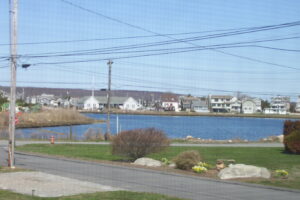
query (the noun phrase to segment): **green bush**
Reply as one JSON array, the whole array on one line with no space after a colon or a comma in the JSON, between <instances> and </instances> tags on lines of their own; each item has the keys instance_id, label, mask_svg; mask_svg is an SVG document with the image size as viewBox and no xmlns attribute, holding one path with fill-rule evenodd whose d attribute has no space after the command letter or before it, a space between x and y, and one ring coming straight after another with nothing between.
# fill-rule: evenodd
<instances>
[{"instance_id":1,"label":"green bush","mask_svg":"<svg viewBox=\"0 0 300 200\"><path fill-rule=\"evenodd\" d=\"M300 121L294 121L286 120L284 124L284 128L283 132L284 136L284 142L285 149L287 152L296 153L300 153Z\"/></svg>"},{"instance_id":2,"label":"green bush","mask_svg":"<svg viewBox=\"0 0 300 200\"><path fill-rule=\"evenodd\" d=\"M192 167L198 164L201 160L200 154L196 151L186 151L181 153L173 159L175 163L177 168L179 169L188 170L192 169Z\"/></svg>"},{"instance_id":3,"label":"green bush","mask_svg":"<svg viewBox=\"0 0 300 200\"><path fill-rule=\"evenodd\" d=\"M124 131L115 136L112 141L112 154L124 156L128 158L135 159L143 157L148 154L158 152L169 146L169 140L163 131L152 128L148 128L144 129L139 129Z\"/></svg>"}]
</instances>

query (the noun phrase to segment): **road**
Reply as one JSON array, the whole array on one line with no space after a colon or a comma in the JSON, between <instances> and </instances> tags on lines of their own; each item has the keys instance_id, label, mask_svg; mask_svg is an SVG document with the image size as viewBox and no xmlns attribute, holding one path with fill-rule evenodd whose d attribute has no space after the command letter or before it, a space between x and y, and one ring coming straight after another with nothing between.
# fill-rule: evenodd
<instances>
[{"instance_id":1,"label":"road","mask_svg":"<svg viewBox=\"0 0 300 200\"><path fill-rule=\"evenodd\" d=\"M201 200L213 200L217 199L224 200L252 200L256 199L273 200L280 200L284 199L295 200L299 200L300 192L276 189L262 186L236 183L234 182L227 182L196 177L163 172L152 170L120 166L68 159L59 159L55 158L34 156L21 154L16 154L16 166L44 172L90 182L121 188L132 191L158 193L190 199ZM1 147L0 155L7 155ZM4 164L3 156L0 156L0 162Z\"/></svg>"}]
</instances>

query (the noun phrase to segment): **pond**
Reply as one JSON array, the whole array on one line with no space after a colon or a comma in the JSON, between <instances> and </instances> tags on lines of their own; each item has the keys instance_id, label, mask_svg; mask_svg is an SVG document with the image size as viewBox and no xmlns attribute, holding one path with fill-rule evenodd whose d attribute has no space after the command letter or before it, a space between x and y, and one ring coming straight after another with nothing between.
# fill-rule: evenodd
<instances>
[{"instance_id":1,"label":"pond","mask_svg":"<svg viewBox=\"0 0 300 200\"><path fill-rule=\"evenodd\" d=\"M233 139L240 139L252 141L274 135L278 135L282 134L282 130L285 119L263 118L224 117L190 116L165 116L143 115L117 115L111 115L111 131L114 135L117 129L117 120L119 123L119 130L127 130L139 128L155 127L162 130L171 138L184 138L189 135L197 138L218 140ZM97 129L101 129L104 134L106 130L106 124L100 124L78 125L70 127L71 126L50 127L46 127L42 129L37 128L23 129L18 129L16 133L17 136L27 138L33 135L43 135L46 139L50 135L55 135L57 134L48 131L52 131L61 133L64 135L57 135L62 138L70 136L69 135L72 131L72 135L78 139L82 139L84 134L89 128ZM106 114L86 114L87 116L98 119L106 119Z\"/></svg>"}]
</instances>

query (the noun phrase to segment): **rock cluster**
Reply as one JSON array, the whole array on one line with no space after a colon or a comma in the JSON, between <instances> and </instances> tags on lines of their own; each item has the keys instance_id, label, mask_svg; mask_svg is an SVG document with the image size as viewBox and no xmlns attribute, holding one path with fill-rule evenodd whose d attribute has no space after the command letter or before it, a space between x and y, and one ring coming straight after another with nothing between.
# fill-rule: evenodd
<instances>
[{"instance_id":1,"label":"rock cluster","mask_svg":"<svg viewBox=\"0 0 300 200\"><path fill-rule=\"evenodd\" d=\"M162 165L162 163L160 161L149 158L143 157L144 158L140 158L136 160L135 161L133 164L138 165L152 167L161 167Z\"/></svg>"}]
</instances>

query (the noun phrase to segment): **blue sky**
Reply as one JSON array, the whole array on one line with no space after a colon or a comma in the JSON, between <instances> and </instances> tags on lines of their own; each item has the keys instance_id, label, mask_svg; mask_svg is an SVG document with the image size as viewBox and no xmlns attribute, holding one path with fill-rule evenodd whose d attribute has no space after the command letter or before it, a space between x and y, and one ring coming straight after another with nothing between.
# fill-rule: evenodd
<instances>
[{"instance_id":1,"label":"blue sky","mask_svg":"<svg viewBox=\"0 0 300 200\"><path fill-rule=\"evenodd\" d=\"M293 97L300 95L299 79L300 71L300 53L281 51L251 47L221 49L225 52L299 69L298 70L246 60L210 50L114 60L113 69L112 89L128 89L170 91L185 94L199 95L216 94L234 94L234 91L240 91L253 96L259 96L266 98L273 94L289 95ZM300 20L300 0L264 0L260 1L246 0L189 0L185 1L175 0L153 0L149 1L131 0L124 1L120 0L101 1L93 0L68 0L74 3L88 9L159 34L170 34L271 25L292 22ZM63 58L56 57L46 58L29 58L25 55L44 53L96 49L171 40L165 37L147 37L149 38L100 40L67 43L18 45L19 64L26 63L34 64L27 70L19 68L17 77L19 86L78 88L92 88L92 76L95 76L95 88L107 88L107 67L105 59L119 57L120 54L86 56ZM19 10L18 43L112 38L154 35L148 32L90 13L67 4L59 0L19 0ZM300 26L248 34L192 42L196 45L208 45L286 37L300 36ZM0 44L9 44L9 27L8 0L2 0L0 8ZM300 38L287 40L260 43L260 45L271 47L300 50ZM8 85L9 77L8 61L0 61L0 78L0 85ZM83 60L100 60L86 63L72 63L48 65L37 63ZM172 48L191 47L186 42L153 48ZM213 33L198 33L196 34L171 36L177 39L205 35ZM0 56L8 56L9 50L8 45L0 45Z\"/></svg>"}]
</instances>

